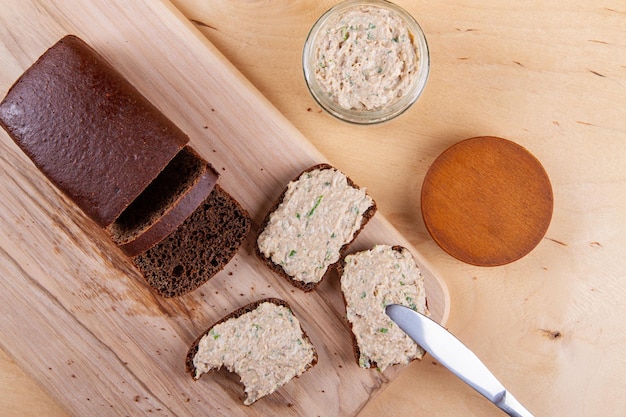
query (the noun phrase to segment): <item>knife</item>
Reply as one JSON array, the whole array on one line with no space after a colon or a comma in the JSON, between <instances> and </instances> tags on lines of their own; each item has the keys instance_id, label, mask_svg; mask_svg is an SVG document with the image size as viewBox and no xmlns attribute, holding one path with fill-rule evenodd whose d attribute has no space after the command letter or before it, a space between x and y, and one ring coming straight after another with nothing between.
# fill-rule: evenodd
<instances>
[{"instance_id":1,"label":"knife","mask_svg":"<svg viewBox=\"0 0 626 417\"><path fill-rule=\"evenodd\" d=\"M386 307L386 314L409 336L440 363L465 382L510 416L517 417L534 417L531 413L513 397L471 350L443 327L431 319L405 306L395 304L391 304Z\"/></svg>"}]
</instances>

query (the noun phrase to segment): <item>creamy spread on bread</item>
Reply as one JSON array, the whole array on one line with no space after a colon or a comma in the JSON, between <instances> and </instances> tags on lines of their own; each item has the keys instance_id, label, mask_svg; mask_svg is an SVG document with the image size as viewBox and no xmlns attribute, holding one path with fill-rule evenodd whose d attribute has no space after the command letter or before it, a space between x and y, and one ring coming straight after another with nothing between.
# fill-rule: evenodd
<instances>
[{"instance_id":1,"label":"creamy spread on bread","mask_svg":"<svg viewBox=\"0 0 626 417\"><path fill-rule=\"evenodd\" d=\"M260 234L257 242L260 252L275 264L281 266L285 272L295 280L305 283L315 283L321 280L328 267L339 260L341 248L352 240L356 232L361 228L364 214L374 203L364 189L355 188L349 184L346 175L335 169L317 169L302 174L298 179L289 183L281 203L270 215L267 225Z\"/></svg>"},{"instance_id":2,"label":"creamy spread on bread","mask_svg":"<svg viewBox=\"0 0 626 417\"><path fill-rule=\"evenodd\" d=\"M292 379L306 371L316 356L313 346L305 336L298 321L289 308L269 302L264 302L255 309L240 316L231 318L214 326L199 342L197 352L193 359L196 379L206 372L219 369L224 366L231 372L237 373L245 387L246 397L243 404L250 405L261 397L271 393Z\"/></svg>"},{"instance_id":3,"label":"creamy spread on bread","mask_svg":"<svg viewBox=\"0 0 626 417\"><path fill-rule=\"evenodd\" d=\"M364 110L371 111L387 107L406 95L417 77L419 61L417 48L414 42L414 37L403 18L394 11L373 5L361 5L346 10L330 18L320 29L320 34L314 46L316 59L315 76L317 82L333 101L345 109Z\"/></svg>"},{"instance_id":4,"label":"creamy spread on bread","mask_svg":"<svg viewBox=\"0 0 626 417\"><path fill-rule=\"evenodd\" d=\"M379 245L370 250L346 256L341 279L341 287L346 303L347 318L351 324L360 354L359 365L364 368L369 368L375 363L378 368L382 370L391 365L405 363L423 356L423 350L398 327L385 313L385 307L390 304L402 304L422 313L426 312L426 301L422 275L408 249L397 250L387 245Z\"/></svg>"}]
</instances>

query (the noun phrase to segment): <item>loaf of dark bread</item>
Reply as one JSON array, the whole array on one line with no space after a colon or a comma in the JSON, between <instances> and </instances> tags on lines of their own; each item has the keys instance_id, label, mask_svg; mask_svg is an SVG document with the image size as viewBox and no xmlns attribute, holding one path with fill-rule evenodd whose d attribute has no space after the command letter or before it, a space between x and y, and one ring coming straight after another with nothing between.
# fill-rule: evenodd
<instances>
[{"instance_id":1,"label":"loaf of dark bread","mask_svg":"<svg viewBox=\"0 0 626 417\"><path fill-rule=\"evenodd\" d=\"M390 304L402 304L423 314L428 314L423 279L419 268L409 250L401 246L376 245L371 249L348 255L339 263L340 285L346 308L346 319L352 332L355 357L360 367L384 369L389 366L406 363L423 357L425 351L405 334L385 313L385 307Z\"/></svg>"},{"instance_id":2,"label":"loaf of dark bread","mask_svg":"<svg viewBox=\"0 0 626 417\"><path fill-rule=\"evenodd\" d=\"M227 315L212 325L193 342L186 356L185 367L195 380L205 373L212 373L224 366L231 372L238 373L245 388L246 397L243 404L250 405L260 398L273 392L293 378L301 375L317 363L318 358L315 348L288 304L282 300L274 298L266 298L247 305Z\"/></svg>"},{"instance_id":3,"label":"loaf of dark bread","mask_svg":"<svg viewBox=\"0 0 626 417\"><path fill-rule=\"evenodd\" d=\"M135 263L151 285L163 296L181 295L194 289L222 269L241 244L250 227L250 218L244 209L221 188L214 191L218 173L188 145L189 138L94 50L79 38L69 34L45 52L13 85L0 105L0 123L15 142L53 184L70 198L95 222L109 232L113 240ZM172 243L181 236L191 239L200 236L197 242Z\"/></svg>"},{"instance_id":4,"label":"loaf of dark bread","mask_svg":"<svg viewBox=\"0 0 626 417\"><path fill-rule=\"evenodd\" d=\"M13 85L0 105L0 123L24 152L55 186L67 195L90 217L103 228L112 224L128 206L156 177L190 139L155 107L93 49L77 37L68 35L45 52Z\"/></svg>"},{"instance_id":5,"label":"loaf of dark bread","mask_svg":"<svg viewBox=\"0 0 626 417\"><path fill-rule=\"evenodd\" d=\"M376 204L364 189L359 188L351 179L330 165L326 164L318 164L304 171L295 179L289 183L262 223L256 242L256 254L271 269L297 287L305 291L310 291L316 288L338 262L345 251L376 212Z\"/></svg>"}]
</instances>

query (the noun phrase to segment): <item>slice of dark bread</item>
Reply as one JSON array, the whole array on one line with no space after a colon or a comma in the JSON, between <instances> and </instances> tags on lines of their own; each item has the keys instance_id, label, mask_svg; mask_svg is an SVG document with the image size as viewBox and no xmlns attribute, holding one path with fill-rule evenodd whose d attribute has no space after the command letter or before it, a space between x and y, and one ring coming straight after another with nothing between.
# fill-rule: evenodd
<instances>
[{"instance_id":1,"label":"slice of dark bread","mask_svg":"<svg viewBox=\"0 0 626 417\"><path fill-rule=\"evenodd\" d=\"M401 246L376 245L371 249L348 255L340 262L339 267L341 289L346 308L346 318L352 334L355 357L360 367L384 369L389 366L409 362L423 357L424 350L405 334L385 313L385 307L392 303L404 305L424 314L428 314L423 279L418 266L409 250Z\"/></svg>"},{"instance_id":2,"label":"slice of dark bread","mask_svg":"<svg viewBox=\"0 0 626 417\"><path fill-rule=\"evenodd\" d=\"M127 255L132 257L144 252L174 231L209 195L218 178L217 174L191 147L185 147L176 155L159 175L129 206L108 229L113 239Z\"/></svg>"},{"instance_id":3,"label":"slice of dark bread","mask_svg":"<svg viewBox=\"0 0 626 417\"><path fill-rule=\"evenodd\" d=\"M145 252L131 258L151 286L163 297L172 297L182 295L197 288L226 266L234 255L249 232L251 221L249 214L226 191L216 184L207 199L171 234Z\"/></svg>"},{"instance_id":4,"label":"slice of dark bread","mask_svg":"<svg viewBox=\"0 0 626 417\"><path fill-rule=\"evenodd\" d=\"M298 377L316 364L318 359L315 348L301 326L288 303L283 300L274 298L265 298L249 304L234 311L213 324L192 343L188 351L185 361L186 370L197 380L204 373L212 373L224 366L231 372L238 373L245 388L246 397L243 404L249 405L262 397L271 393L294 377ZM221 357L216 359L210 355L215 353ZM258 374L264 374L264 378L258 378ZM278 369L271 368L278 364Z\"/></svg>"},{"instance_id":5,"label":"slice of dark bread","mask_svg":"<svg viewBox=\"0 0 626 417\"><path fill-rule=\"evenodd\" d=\"M347 248L356 238L365 225L376 213L376 204L364 189L360 188L347 176L328 164L319 164L309 168L288 184L282 194L269 211L261 225L256 242L256 254L271 269L289 281L292 285L305 291L310 291L316 288L338 262Z\"/></svg>"}]
</instances>

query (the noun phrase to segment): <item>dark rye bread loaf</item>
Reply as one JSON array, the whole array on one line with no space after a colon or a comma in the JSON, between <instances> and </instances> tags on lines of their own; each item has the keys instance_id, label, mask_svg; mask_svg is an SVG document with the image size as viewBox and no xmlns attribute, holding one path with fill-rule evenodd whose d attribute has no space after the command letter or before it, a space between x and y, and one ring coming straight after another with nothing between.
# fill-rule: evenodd
<instances>
[{"instance_id":1,"label":"dark rye bread loaf","mask_svg":"<svg viewBox=\"0 0 626 417\"><path fill-rule=\"evenodd\" d=\"M333 210L331 205L345 199L341 195L326 199L323 193L314 195L308 202L309 206L284 221L285 228L294 231L291 235L280 236L271 249L262 247L263 234L267 233L268 227L277 209L282 205L293 205L293 201L289 201L290 185L299 183L311 173L318 171L333 171L344 177L348 187L361 191L359 187L348 177L329 164L319 164L306 169L288 185L281 195L271 208L263 221L258 233L255 248L257 256L272 270L289 281L292 285L306 292L311 291L318 287L322 280L327 277L340 260L350 244L354 241L368 221L373 217L377 209L375 201L363 190L363 194L367 200L366 207L363 211L356 213L356 217L360 222L359 227L351 234L346 235L340 247L333 241L338 238L337 224L333 224L333 220L341 222L349 217L348 213L341 213ZM286 270L286 263L300 256L311 257L314 249L322 247L327 251L323 256L325 262L331 257L336 261L329 263L318 266L323 273L320 279L309 282L305 282ZM289 249L291 244L310 232L310 221L315 216L321 216L329 221L322 228L330 234L318 244L314 244L300 249ZM332 241L336 246L332 249L326 249L323 245L328 244ZM323 210L327 206L331 208L325 216ZM283 258L277 261L273 258ZM340 217L333 218L334 214ZM278 253L282 251L282 256Z\"/></svg>"},{"instance_id":2,"label":"dark rye bread loaf","mask_svg":"<svg viewBox=\"0 0 626 417\"><path fill-rule=\"evenodd\" d=\"M185 370L196 380L204 373L214 373L224 366L232 372L242 372L240 376L246 390L245 405L249 405L263 396L271 393L292 378L297 377L318 363L318 356L314 346L287 302L276 298L264 298L246 305L230 313L213 324L192 343L185 358ZM225 363L223 355L220 364L214 363L206 369L198 369L194 362L205 336L209 337L208 343L222 341L228 345L228 350L233 351L238 363ZM265 319L266 323L262 323L262 316L256 317L253 322L242 323L240 318L248 313L252 313L265 303L285 308L288 316L281 312L274 316L268 315ZM235 341L228 338L233 333L221 334L215 331L217 326L232 319L236 326ZM259 381L265 382L269 378L277 376L277 381L269 381L272 385L266 390L259 390L253 385ZM277 372L272 372L262 378L256 376L275 363L279 367ZM252 378L247 378L243 372L249 371L248 365L253 367ZM237 343L242 343L241 353L238 350ZM250 342L246 337L254 337L254 342ZM289 370L287 364L292 365Z\"/></svg>"},{"instance_id":3,"label":"dark rye bread loaf","mask_svg":"<svg viewBox=\"0 0 626 417\"><path fill-rule=\"evenodd\" d=\"M63 38L41 56L12 87L0 106L0 122L18 145L50 180L99 225L106 228L127 255L133 256L146 250L173 231L207 197L219 175L190 148L184 146L189 138L160 112L94 50L77 37L69 35Z\"/></svg>"},{"instance_id":4,"label":"dark rye bread loaf","mask_svg":"<svg viewBox=\"0 0 626 417\"><path fill-rule=\"evenodd\" d=\"M13 85L0 105L0 122L15 142L56 187L67 195L91 218L103 228L112 224L128 206L156 177L190 139L168 119L93 49L77 37L68 34L45 52Z\"/></svg>"},{"instance_id":5,"label":"dark rye bread loaf","mask_svg":"<svg viewBox=\"0 0 626 417\"><path fill-rule=\"evenodd\" d=\"M181 295L194 289L224 267L242 242L249 229L249 216L234 199L221 189L212 193L218 178L217 172L191 148L185 145L190 139L167 118L93 49L77 37L68 34L45 52L13 85L0 105L0 123L15 142L51 182L72 200L95 222L106 230L114 241L134 262L159 293L168 296ZM166 240L173 235L201 236L202 242L173 245ZM158 259L158 265L152 264L144 259ZM189 248L189 253L183 252L182 247ZM203 250L211 254L203 258Z\"/></svg>"},{"instance_id":6,"label":"dark rye bread loaf","mask_svg":"<svg viewBox=\"0 0 626 417\"><path fill-rule=\"evenodd\" d=\"M225 191L216 184L210 195L174 232L145 252L132 258L133 262L154 289L163 297L172 297L184 294L200 286L223 268L230 261L249 232L251 221L247 212Z\"/></svg>"}]
</instances>

